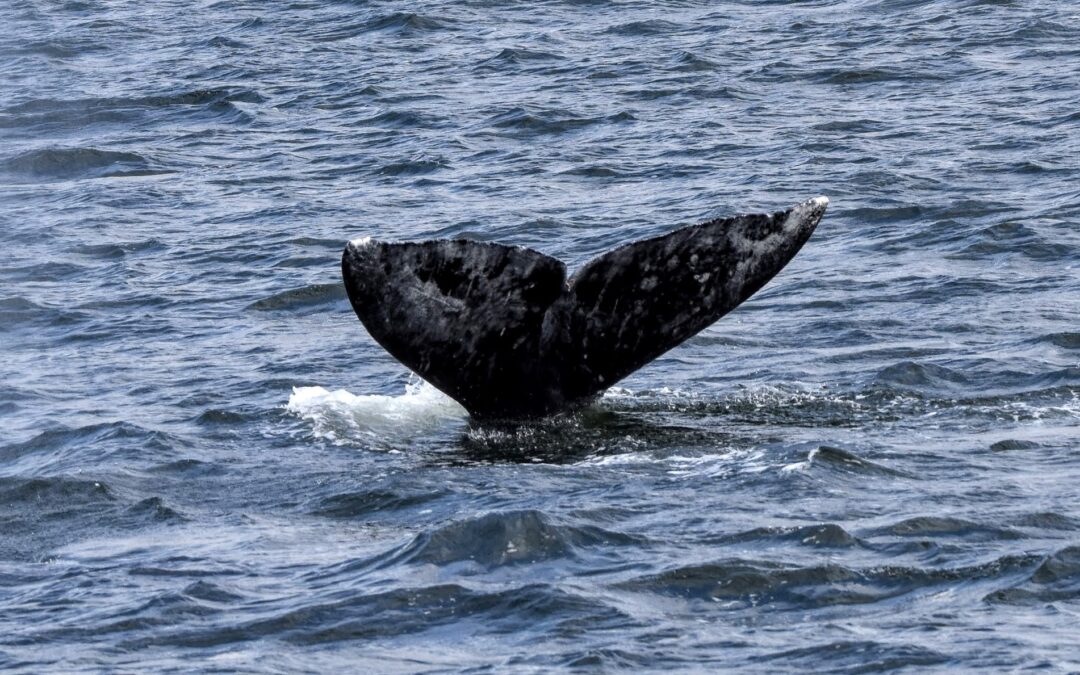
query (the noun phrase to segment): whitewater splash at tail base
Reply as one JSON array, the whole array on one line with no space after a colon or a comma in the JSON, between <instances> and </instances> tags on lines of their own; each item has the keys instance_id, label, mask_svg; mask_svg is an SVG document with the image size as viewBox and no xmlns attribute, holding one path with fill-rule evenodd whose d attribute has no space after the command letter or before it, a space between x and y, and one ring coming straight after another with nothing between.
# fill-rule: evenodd
<instances>
[{"instance_id":1,"label":"whitewater splash at tail base","mask_svg":"<svg viewBox=\"0 0 1080 675\"><path fill-rule=\"evenodd\" d=\"M336 443L345 443L352 439L362 438L369 442L394 443L438 427L449 421L461 420L466 414L457 404L426 382L419 381L408 384L401 395L356 395L344 390L330 391L320 386L294 387L285 409L311 422L315 436Z\"/></svg>"},{"instance_id":2,"label":"whitewater splash at tail base","mask_svg":"<svg viewBox=\"0 0 1080 675\"><path fill-rule=\"evenodd\" d=\"M564 263L531 249L463 240L438 240L409 243L386 243L367 238L350 241L343 254L342 271L351 305L373 338L398 360L464 406L476 418L521 418L547 415L585 403L615 383L707 327L754 294L795 256L823 216L829 200L819 196L785 211L721 218L619 247L592 260L568 279Z\"/></svg>"}]
</instances>

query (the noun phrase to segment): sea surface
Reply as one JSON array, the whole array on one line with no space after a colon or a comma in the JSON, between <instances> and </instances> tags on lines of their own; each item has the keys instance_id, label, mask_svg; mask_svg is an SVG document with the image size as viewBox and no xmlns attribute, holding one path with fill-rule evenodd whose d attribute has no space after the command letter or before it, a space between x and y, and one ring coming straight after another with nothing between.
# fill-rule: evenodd
<instances>
[{"instance_id":1,"label":"sea surface","mask_svg":"<svg viewBox=\"0 0 1080 675\"><path fill-rule=\"evenodd\" d=\"M1059 0L531 1L332 2L3 0L0 4L0 669L16 672L520 672L1009 670L1078 671L1080 653L1080 5ZM822 193L832 204L816 233L783 273L735 312L612 388L589 410L529 425L481 425L378 348L352 313L340 282L340 254L347 239L460 237L528 246L578 266L611 247L717 216L782 209Z\"/></svg>"}]
</instances>

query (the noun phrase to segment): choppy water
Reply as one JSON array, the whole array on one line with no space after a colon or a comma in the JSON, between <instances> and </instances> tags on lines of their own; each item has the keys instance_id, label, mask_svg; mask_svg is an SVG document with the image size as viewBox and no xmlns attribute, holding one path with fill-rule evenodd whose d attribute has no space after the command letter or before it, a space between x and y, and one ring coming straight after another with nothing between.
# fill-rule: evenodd
<instances>
[{"instance_id":1,"label":"choppy water","mask_svg":"<svg viewBox=\"0 0 1080 675\"><path fill-rule=\"evenodd\" d=\"M1072 2L991 0L751 2L123 2L4 0L0 23L0 667L26 670L463 671L798 669L853 671L908 667L1075 670L1080 668L1080 150L1080 13ZM416 382L368 338L345 301L337 266L344 240L367 234L390 238L461 236L533 246L575 266L609 247L712 216L785 207L820 193L833 199L829 213L801 255L750 303L628 380L580 416L523 427L476 427L441 394Z\"/></svg>"}]
</instances>

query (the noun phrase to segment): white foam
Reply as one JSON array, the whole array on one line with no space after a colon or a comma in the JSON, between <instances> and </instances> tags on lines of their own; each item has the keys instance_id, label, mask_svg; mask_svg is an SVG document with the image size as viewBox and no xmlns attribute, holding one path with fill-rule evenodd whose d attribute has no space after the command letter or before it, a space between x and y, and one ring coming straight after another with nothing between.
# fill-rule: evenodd
<instances>
[{"instance_id":1,"label":"white foam","mask_svg":"<svg viewBox=\"0 0 1080 675\"><path fill-rule=\"evenodd\" d=\"M466 411L456 402L425 381L419 380L407 384L404 393L398 396L376 395L355 395L345 390L330 391L320 386L294 387L285 410L312 423L314 435L339 444L347 444L352 442L399 441L434 430L448 422L459 421L467 416Z\"/></svg>"},{"instance_id":2,"label":"white foam","mask_svg":"<svg viewBox=\"0 0 1080 675\"><path fill-rule=\"evenodd\" d=\"M772 466L766 461L764 451L757 448L740 449L736 448L730 448L717 452L708 452L698 455L689 454L683 455L659 456L654 452L643 451L591 457L576 463L581 465L632 469L636 466L646 466L667 465L666 474L676 478L689 478L705 476L720 478L726 478L739 474L756 474L769 470Z\"/></svg>"},{"instance_id":3,"label":"white foam","mask_svg":"<svg viewBox=\"0 0 1080 675\"><path fill-rule=\"evenodd\" d=\"M779 468L780 473L785 473L804 472L808 471L811 467L821 448L814 448L808 453L807 457L804 461L787 464Z\"/></svg>"},{"instance_id":4,"label":"white foam","mask_svg":"<svg viewBox=\"0 0 1080 675\"><path fill-rule=\"evenodd\" d=\"M670 399L698 399L698 394L692 392L664 387L657 389L632 390L621 386L612 386L603 392L600 399L613 401L626 400L649 399L665 400Z\"/></svg>"}]
</instances>

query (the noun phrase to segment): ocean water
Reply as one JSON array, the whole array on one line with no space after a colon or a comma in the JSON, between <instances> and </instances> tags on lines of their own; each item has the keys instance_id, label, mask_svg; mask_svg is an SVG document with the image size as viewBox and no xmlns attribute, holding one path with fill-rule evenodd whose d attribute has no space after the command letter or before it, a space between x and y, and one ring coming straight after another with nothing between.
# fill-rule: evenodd
<instances>
[{"instance_id":1,"label":"ocean water","mask_svg":"<svg viewBox=\"0 0 1080 675\"><path fill-rule=\"evenodd\" d=\"M331 2L3 0L0 24L0 669L22 672L487 672L1005 670L1080 670L1080 8L1055 0L564 1ZM577 267L607 248L715 216L783 208L820 193L832 198L828 215L795 261L742 308L611 389L592 409L535 424L482 426L376 346L353 315L340 284L339 255L348 238L463 237L531 246Z\"/></svg>"}]
</instances>

